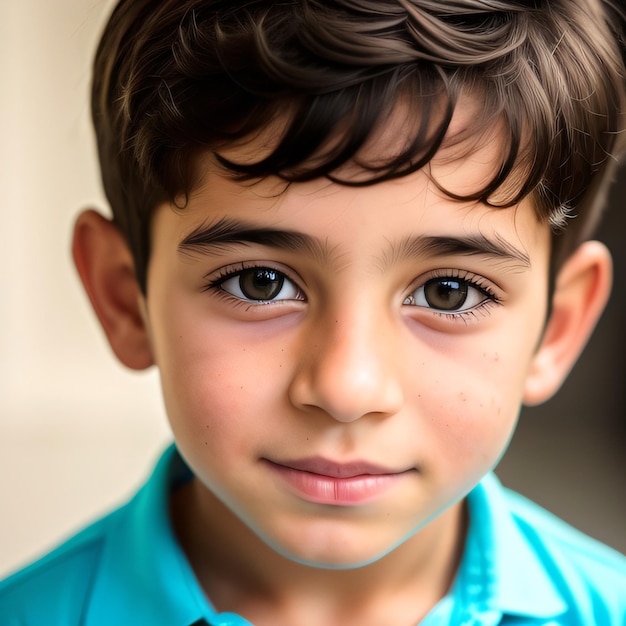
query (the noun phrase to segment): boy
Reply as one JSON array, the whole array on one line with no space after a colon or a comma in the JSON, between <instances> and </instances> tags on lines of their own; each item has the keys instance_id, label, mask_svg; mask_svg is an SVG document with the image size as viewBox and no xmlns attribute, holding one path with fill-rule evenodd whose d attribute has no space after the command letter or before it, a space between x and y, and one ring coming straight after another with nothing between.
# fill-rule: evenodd
<instances>
[{"instance_id":1,"label":"boy","mask_svg":"<svg viewBox=\"0 0 626 626\"><path fill-rule=\"evenodd\" d=\"M624 106L623 15L609 1L564 0L552 2L361 0L317 1L121 0L109 20L96 55L92 107L105 189L113 209L113 222L89 211L77 218L73 250L78 271L117 358L130 368L159 367L164 399L176 444L165 453L146 486L128 503L0 587L2 624L282 625L537 624L621 626L626 618L626 567L623 557L591 541L526 501L504 491L490 473L507 446L521 402L540 403L556 391L583 347L609 295L611 262L604 245L587 240L601 208L622 131Z\"/></svg>"}]
</instances>

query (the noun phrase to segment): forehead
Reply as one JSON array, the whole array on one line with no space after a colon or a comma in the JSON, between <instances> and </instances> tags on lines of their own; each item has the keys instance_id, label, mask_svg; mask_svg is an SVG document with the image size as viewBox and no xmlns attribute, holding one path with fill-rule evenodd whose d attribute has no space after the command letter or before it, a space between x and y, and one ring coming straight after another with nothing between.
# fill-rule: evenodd
<instances>
[{"instance_id":1,"label":"forehead","mask_svg":"<svg viewBox=\"0 0 626 626\"><path fill-rule=\"evenodd\" d=\"M539 223L531 197L510 208L496 208L474 201L453 199L453 196L469 196L481 190L501 167L504 132L498 119L487 130L475 131L474 119L480 115L478 99L465 96L458 105L442 146L425 168L399 178L361 186L335 183L325 178L289 184L275 176L249 181L238 180L210 154L206 153L196 160L198 184L185 200L184 209L172 211L169 204L163 205L155 216L154 224L167 223L164 230L171 244L186 242L193 233L211 226L226 218L240 221L246 228L277 229L303 233L322 242L324 246L346 251L350 249L391 257L409 239L417 236L483 238L508 242L525 257L527 247L546 246L548 226ZM375 131L371 139L354 159L336 172L339 180L358 182L366 173L360 164L387 160L405 147L408 125L420 122L404 103L395 109L385 125ZM272 150L280 134L280 122L241 144L229 146L219 153L227 159L242 163L257 161Z\"/></svg>"},{"instance_id":2,"label":"forehead","mask_svg":"<svg viewBox=\"0 0 626 626\"><path fill-rule=\"evenodd\" d=\"M549 228L539 223L529 199L514 207L503 209L488 207L475 202L458 202L443 194L423 171L398 179L363 187L349 187L323 179L287 185L282 181L270 178L254 183L243 183L209 170L202 186L195 190L184 209L176 211L164 204L155 215L154 252L165 249L179 258L200 251L205 255L219 255L232 244L250 247L290 251L290 259L301 254L339 268L348 263L359 263L371 268L386 268L398 261L429 255L450 256L482 252L488 262L507 262L511 268L527 267L538 254L546 258L549 247ZM473 173L483 163L470 161L446 173L448 179Z\"/></svg>"}]
</instances>

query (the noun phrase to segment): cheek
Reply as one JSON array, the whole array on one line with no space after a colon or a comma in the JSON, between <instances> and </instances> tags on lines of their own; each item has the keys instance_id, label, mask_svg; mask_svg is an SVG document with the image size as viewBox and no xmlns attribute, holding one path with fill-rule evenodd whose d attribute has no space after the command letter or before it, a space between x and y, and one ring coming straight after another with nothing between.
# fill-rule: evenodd
<instances>
[{"instance_id":1,"label":"cheek","mask_svg":"<svg viewBox=\"0 0 626 626\"><path fill-rule=\"evenodd\" d=\"M216 493L220 493L225 477L237 474L241 459L256 456L254 442L261 439L263 420L250 409L259 403L253 392L255 371L249 360L234 357L223 350L228 347L223 338L207 337L204 349L195 342L188 344L184 342L174 348L167 361L168 367L161 370L163 396L169 423L179 450L196 475Z\"/></svg>"},{"instance_id":2,"label":"cheek","mask_svg":"<svg viewBox=\"0 0 626 626\"><path fill-rule=\"evenodd\" d=\"M447 471L453 472L465 467L469 473L483 473L493 467L505 449L513 431L519 411L527 361L514 349L505 353L499 350L472 349L462 350L451 350L443 352L448 355L445 359L431 359L427 374L429 382L426 387L422 384L412 401L417 406L426 426L433 458L438 457L438 463Z\"/></svg>"},{"instance_id":3,"label":"cheek","mask_svg":"<svg viewBox=\"0 0 626 626\"><path fill-rule=\"evenodd\" d=\"M203 430L212 431L213 436L219 434L220 428L237 430L237 420L243 417L258 384L258 368L254 368L254 359L248 358L240 346L231 346L228 341L216 334L201 337L196 336L190 341L182 340L176 345L169 346L166 355L160 368L164 398L173 428L188 429L200 434Z\"/></svg>"},{"instance_id":4,"label":"cheek","mask_svg":"<svg viewBox=\"0 0 626 626\"><path fill-rule=\"evenodd\" d=\"M279 407L284 395L286 371L285 352L271 342L253 331L248 336L239 328L227 323L179 314L173 309L159 327L169 329L165 335L155 338L158 349L158 360L164 400L171 427L181 448L204 457L226 455L223 442L228 442L228 449L233 459L256 440L263 440L262 433L271 426L270 421L280 414Z\"/></svg>"}]
</instances>

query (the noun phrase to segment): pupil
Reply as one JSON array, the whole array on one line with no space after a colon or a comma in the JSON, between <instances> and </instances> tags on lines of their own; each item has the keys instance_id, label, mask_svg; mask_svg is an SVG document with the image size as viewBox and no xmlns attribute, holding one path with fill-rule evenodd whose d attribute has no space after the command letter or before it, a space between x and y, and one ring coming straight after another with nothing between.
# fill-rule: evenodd
<instances>
[{"instance_id":1,"label":"pupil","mask_svg":"<svg viewBox=\"0 0 626 626\"><path fill-rule=\"evenodd\" d=\"M243 272L240 276L240 287L243 294L248 298L254 300L271 300L281 291L284 281L284 277L277 271L267 268L259 268Z\"/></svg>"},{"instance_id":2,"label":"pupil","mask_svg":"<svg viewBox=\"0 0 626 626\"><path fill-rule=\"evenodd\" d=\"M426 284L424 289L425 299L431 307L441 310L452 311L459 309L466 301L468 291L468 287L466 283L457 280L443 279L445 280L438 279L430 281Z\"/></svg>"}]
</instances>

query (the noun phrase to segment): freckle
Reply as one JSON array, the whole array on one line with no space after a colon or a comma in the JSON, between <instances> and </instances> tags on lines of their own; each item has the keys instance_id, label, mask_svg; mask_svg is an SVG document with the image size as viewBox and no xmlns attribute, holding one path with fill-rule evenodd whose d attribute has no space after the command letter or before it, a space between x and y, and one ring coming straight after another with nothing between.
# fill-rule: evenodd
<instances>
[{"instance_id":1,"label":"freckle","mask_svg":"<svg viewBox=\"0 0 626 626\"><path fill-rule=\"evenodd\" d=\"M208 442L206 441L204 442L205 446L208 446Z\"/></svg>"}]
</instances>

